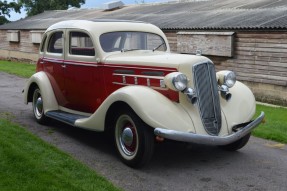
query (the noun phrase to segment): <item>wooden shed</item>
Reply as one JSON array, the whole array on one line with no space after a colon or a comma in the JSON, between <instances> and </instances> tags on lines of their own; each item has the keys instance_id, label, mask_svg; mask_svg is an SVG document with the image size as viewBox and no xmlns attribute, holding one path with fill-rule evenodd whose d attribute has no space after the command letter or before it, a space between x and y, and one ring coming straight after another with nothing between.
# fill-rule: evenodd
<instances>
[{"instance_id":1,"label":"wooden shed","mask_svg":"<svg viewBox=\"0 0 287 191\"><path fill-rule=\"evenodd\" d=\"M268 102L287 106L287 0L280 0L276 1L272 0L243 0L239 1L235 0L193 0L189 1L164 3L158 4L134 5L125 7L111 11L107 11L96 9L81 9L61 11L48 11L41 14L18 21L0 26L0 57L13 58L33 60L37 60L37 54L41 37L46 28L59 21L73 19L110 19L137 20L152 23L159 27L164 31L168 38L172 51L184 54L193 54L200 53L210 58L216 65L217 70L231 70L236 72L238 80L242 81L252 89L258 101Z\"/></svg>"}]
</instances>

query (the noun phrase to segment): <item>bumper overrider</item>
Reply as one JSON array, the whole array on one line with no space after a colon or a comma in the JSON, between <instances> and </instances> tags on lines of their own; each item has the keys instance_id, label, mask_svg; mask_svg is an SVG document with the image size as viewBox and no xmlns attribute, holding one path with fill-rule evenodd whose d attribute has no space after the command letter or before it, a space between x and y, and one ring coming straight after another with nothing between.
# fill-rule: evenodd
<instances>
[{"instance_id":1,"label":"bumper overrider","mask_svg":"<svg viewBox=\"0 0 287 191\"><path fill-rule=\"evenodd\" d=\"M196 134L192 133L188 133L160 128L155 128L154 133L156 135L163 138L179 141L186 142L201 144L212 145L227 145L236 141L240 139L249 133L260 124L263 120L265 115L264 112L260 112L262 113L254 120L246 124L242 127L231 134L223 137L218 136L204 135Z\"/></svg>"}]
</instances>

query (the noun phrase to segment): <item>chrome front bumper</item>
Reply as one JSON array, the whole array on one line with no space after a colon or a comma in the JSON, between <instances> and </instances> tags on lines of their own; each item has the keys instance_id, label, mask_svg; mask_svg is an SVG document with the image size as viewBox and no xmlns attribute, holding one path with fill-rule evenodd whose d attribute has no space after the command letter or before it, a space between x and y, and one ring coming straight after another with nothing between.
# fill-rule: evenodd
<instances>
[{"instance_id":1,"label":"chrome front bumper","mask_svg":"<svg viewBox=\"0 0 287 191\"><path fill-rule=\"evenodd\" d=\"M224 137L207 135L201 135L192 133L188 133L172 130L165 129L161 128L157 128L154 130L154 134L161 137L168 139L185 142L210 145L226 145L234 142L238 140L246 135L251 132L251 130L258 126L262 121L263 120L265 115L262 111L259 117L258 117L253 121L248 124L244 127L243 127L239 130L238 131Z\"/></svg>"}]
</instances>

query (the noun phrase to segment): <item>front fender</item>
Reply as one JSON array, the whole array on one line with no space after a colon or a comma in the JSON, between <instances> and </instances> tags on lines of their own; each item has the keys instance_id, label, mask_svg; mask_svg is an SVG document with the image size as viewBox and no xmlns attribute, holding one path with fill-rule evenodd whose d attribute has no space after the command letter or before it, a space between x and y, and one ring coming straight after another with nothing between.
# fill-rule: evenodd
<instances>
[{"instance_id":1,"label":"front fender","mask_svg":"<svg viewBox=\"0 0 287 191\"><path fill-rule=\"evenodd\" d=\"M31 76L26 83L23 93L24 95L24 103L28 104L28 102L32 101L28 98L33 95L33 91L35 87L36 86L38 86L40 88L43 100L43 105L45 114L47 111L54 110L58 110L58 103L56 99L49 79L45 73L45 72L40 71L42 72L38 72Z\"/></svg>"},{"instance_id":2,"label":"front fender","mask_svg":"<svg viewBox=\"0 0 287 191\"><path fill-rule=\"evenodd\" d=\"M233 87L229 89L229 93L233 94L232 95L231 99L227 101L224 99L220 99L222 110L224 112L228 126L231 129L235 125L246 122L248 122L251 120L255 113L256 107L256 103L255 98L253 94L249 88L241 82L237 81Z\"/></svg>"},{"instance_id":3,"label":"front fender","mask_svg":"<svg viewBox=\"0 0 287 191\"><path fill-rule=\"evenodd\" d=\"M105 118L108 110L110 106L114 103L119 101L127 103L144 122L150 126L155 128L158 127L162 128L173 129L188 132L194 132L194 127L191 119L187 113L181 105L175 102L171 101L160 93L150 88L142 86L126 86L114 92L107 98L93 115L86 119L80 119L75 122L76 126L85 128L92 129L99 131L103 131L105 124ZM94 126L97 124L97 127Z\"/></svg>"}]
</instances>

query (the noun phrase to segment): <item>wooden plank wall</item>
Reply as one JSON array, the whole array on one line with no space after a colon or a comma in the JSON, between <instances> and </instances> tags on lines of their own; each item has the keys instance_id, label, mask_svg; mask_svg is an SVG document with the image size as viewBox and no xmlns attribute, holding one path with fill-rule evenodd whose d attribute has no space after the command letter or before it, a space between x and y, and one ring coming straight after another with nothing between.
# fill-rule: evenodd
<instances>
[{"instance_id":1,"label":"wooden plank wall","mask_svg":"<svg viewBox=\"0 0 287 191\"><path fill-rule=\"evenodd\" d=\"M231 58L226 57L208 56L216 65L217 70L221 70L226 69L230 70L235 71L239 79L245 81L255 82L259 82L283 86L287 86L287 32L236 32L235 36L234 51L235 49L234 56ZM169 41L172 51L176 52L176 46L177 42L176 37L176 31L170 32L170 31L165 33Z\"/></svg>"},{"instance_id":2,"label":"wooden plank wall","mask_svg":"<svg viewBox=\"0 0 287 191\"><path fill-rule=\"evenodd\" d=\"M234 54L233 58L214 56L206 56L214 62L216 66L216 70L231 70L235 72L237 76L237 79L249 85L254 92L257 98L262 101L270 101L276 103L283 103L283 105L287 105L287 31L280 32L280 31L275 32L271 31L266 32L254 31L247 32L239 31L235 31ZM177 45L176 31L165 32L170 43L172 51L176 52L176 43Z\"/></svg>"},{"instance_id":3,"label":"wooden plank wall","mask_svg":"<svg viewBox=\"0 0 287 191\"><path fill-rule=\"evenodd\" d=\"M20 33L20 42L11 42L7 41L7 30L0 30L0 49L3 50L17 51L29 53L37 53L39 48L39 44L33 44L31 40L31 35L30 31L26 30L21 30Z\"/></svg>"},{"instance_id":4,"label":"wooden plank wall","mask_svg":"<svg viewBox=\"0 0 287 191\"><path fill-rule=\"evenodd\" d=\"M217 69L231 69L235 71L239 79L244 81L257 82L268 84L272 84L282 86L287 86L287 32L270 32L268 33L264 32L258 33L238 32L235 36L235 54L234 58L225 60L219 59L215 59L220 62L216 64L218 64Z\"/></svg>"}]
</instances>

